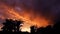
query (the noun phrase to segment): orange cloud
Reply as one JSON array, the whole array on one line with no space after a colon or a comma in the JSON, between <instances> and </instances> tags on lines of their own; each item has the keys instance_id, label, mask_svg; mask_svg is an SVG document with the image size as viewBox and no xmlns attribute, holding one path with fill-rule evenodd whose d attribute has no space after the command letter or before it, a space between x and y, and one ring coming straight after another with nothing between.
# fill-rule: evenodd
<instances>
[{"instance_id":1,"label":"orange cloud","mask_svg":"<svg viewBox=\"0 0 60 34\"><path fill-rule=\"evenodd\" d=\"M1 16L1 18L7 18L15 20L15 19L20 20L20 18L23 22L24 20L24 25L21 27L24 31L24 28L27 28L33 25L39 27L45 27L51 24L48 23L51 21L42 16L38 15L34 15L34 14L31 10L31 12L24 11L26 10L21 11L22 15L19 13L17 12L19 11L17 11L11 7L9 7L3 4L2 7L0 7L1 8L4 8L4 12L5 11L3 16L6 16L4 17ZM29 30L29 29L28 28L28 30Z\"/></svg>"}]
</instances>

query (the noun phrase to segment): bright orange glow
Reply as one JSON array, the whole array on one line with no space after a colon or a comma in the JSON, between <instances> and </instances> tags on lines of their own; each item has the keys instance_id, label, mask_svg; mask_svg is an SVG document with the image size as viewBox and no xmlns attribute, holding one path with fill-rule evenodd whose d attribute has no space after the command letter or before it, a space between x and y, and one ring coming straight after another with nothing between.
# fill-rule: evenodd
<instances>
[{"instance_id":1,"label":"bright orange glow","mask_svg":"<svg viewBox=\"0 0 60 34\"><path fill-rule=\"evenodd\" d=\"M23 14L18 13L18 11L17 11L12 8L8 7L4 5L5 6L1 7L0 8L5 8L3 9L7 12L3 12L7 15L4 15L8 17L7 18L11 19L15 19L20 20L20 18L23 22L24 20L24 25L20 28L22 28L22 31L28 30L26 31L30 32L30 28L29 27L33 25L39 27L45 27L49 25L50 20L47 20L45 17L37 15L35 17L33 12L28 12L24 10L21 12ZM2 18L4 18L3 16Z\"/></svg>"},{"instance_id":2,"label":"bright orange glow","mask_svg":"<svg viewBox=\"0 0 60 34\"><path fill-rule=\"evenodd\" d=\"M12 9L8 9L7 15L8 14L10 14L10 17L8 18L15 19L19 20L20 19L24 21L24 24L22 28L25 28L21 30L23 31L28 30L26 31L30 30L27 28L33 25L37 26L38 27L45 27L49 25L49 23L48 25L49 21L42 17L38 16L35 16L37 17L31 20L29 19L31 19L29 14L25 13L23 13L25 14L21 16L21 15L17 13L19 12L16 12Z\"/></svg>"},{"instance_id":3,"label":"bright orange glow","mask_svg":"<svg viewBox=\"0 0 60 34\"><path fill-rule=\"evenodd\" d=\"M2 29L1 29L3 26L3 24L0 24L0 31L2 31Z\"/></svg>"}]
</instances>

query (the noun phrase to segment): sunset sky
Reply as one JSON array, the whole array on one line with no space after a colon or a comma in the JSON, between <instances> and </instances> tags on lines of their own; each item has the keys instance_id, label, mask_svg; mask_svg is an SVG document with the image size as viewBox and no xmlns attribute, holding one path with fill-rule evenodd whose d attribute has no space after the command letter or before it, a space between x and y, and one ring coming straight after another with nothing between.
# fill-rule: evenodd
<instances>
[{"instance_id":1,"label":"sunset sky","mask_svg":"<svg viewBox=\"0 0 60 34\"><path fill-rule=\"evenodd\" d=\"M59 19L60 17L57 16L60 16L60 9L59 11L60 7L60 3L59 0L0 0L0 23L2 23L6 20L3 20L8 18L11 19L15 19L20 20L20 19L25 22L22 23L24 23L22 27L21 26L22 29L20 30L25 31L29 31L30 33L30 27L33 26L33 25L39 27L37 28L42 27L46 27L46 26L54 24L54 19L55 21L58 17ZM0 25L0 27L1 27L1 26Z\"/></svg>"}]
</instances>

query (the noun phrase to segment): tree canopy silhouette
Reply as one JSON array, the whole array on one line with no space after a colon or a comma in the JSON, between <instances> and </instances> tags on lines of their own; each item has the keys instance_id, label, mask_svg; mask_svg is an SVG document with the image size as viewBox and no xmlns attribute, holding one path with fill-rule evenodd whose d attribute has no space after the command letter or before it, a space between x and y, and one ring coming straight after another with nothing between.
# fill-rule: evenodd
<instances>
[{"instance_id":1,"label":"tree canopy silhouette","mask_svg":"<svg viewBox=\"0 0 60 34\"><path fill-rule=\"evenodd\" d=\"M2 28L3 30L3 32L19 32L19 28L22 26L20 24L24 23L21 21L9 19L5 19L7 20L3 23L4 27Z\"/></svg>"},{"instance_id":2,"label":"tree canopy silhouette","mask_svg":"<svg viewBox=\"0 0 60 34\"><path fill-rule=\"evenodd\" d=\"M56 20L54 25L51 27L51 25L49 25L46 27L41 27L37 29L35 26L31 26L30 28L31 30L31 34L54 34L59 32L59 34L60 34L60 19L59 19L57 20ZM4 27L2 28L3 30L3 32L18 32L22 33L24 32L19 31L19 28L22 26L20 24L24 23L20 20L18 20L6 19L7 20L3 23ZM27 32L26 32L23 34L27 34Z\"/></svg>"}]
</instances>

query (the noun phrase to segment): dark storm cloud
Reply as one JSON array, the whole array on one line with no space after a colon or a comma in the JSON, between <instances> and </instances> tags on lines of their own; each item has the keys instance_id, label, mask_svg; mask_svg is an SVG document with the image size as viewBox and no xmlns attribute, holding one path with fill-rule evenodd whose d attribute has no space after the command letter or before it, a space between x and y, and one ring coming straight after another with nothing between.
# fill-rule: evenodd
<instances>
[{"instance_id":1,"label":"dark storm cloud","mask_svg":"<svg viewBox=\"0 0 60 34\"><path fill-rule=\"evenodd\" d=\"M57 17L56 15L60 16L57 14L60 13L60 4L59 0L33 0L33 6L35 7L33 7L35 11L40 12L45 16L48 17L52 16L56 16Z\"/></svg>"}]
</instances>

